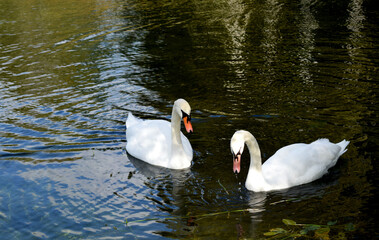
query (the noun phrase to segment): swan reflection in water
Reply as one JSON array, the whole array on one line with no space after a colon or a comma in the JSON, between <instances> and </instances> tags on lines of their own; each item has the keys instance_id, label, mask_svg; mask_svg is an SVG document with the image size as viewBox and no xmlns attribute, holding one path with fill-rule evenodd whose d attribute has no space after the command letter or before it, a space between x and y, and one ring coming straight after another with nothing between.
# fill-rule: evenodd
<instances>
[{"instance_id":1,"label":"swan reflection in water","mask_svg":"<svg viewBox=\"0 0 379 240\"><path fill-rule=\"evenodd\" d=\"M157 216L156 221L162 222L171 230L167 231L155 232L161 235L171 234L190 235L195 232L203 232L202 229L211 228L222 228L225 232L225 225L221 223L227 218L231 223L237 227L228 229L228 231L238 231L238 228L242 230L247 227L240 225L240 222L246 222L239 218L251 217L251 224L246 231L254 231L262 220L262 216L265 209L266 193L253 193L246 191L224 189L217 183L212 183L214 187L207 187L209 183L203 183L207 180L202 178L190 169L180 170L176 170L155 166L138 159L126 153L128 158L138 172L145 176L148 179L143 183L151 189L150 194L144 197L153 202L158 209L164 213L168 213L170 215L148 216L153 219ZM241 207L243 205L244 211L237 211L236 206ZM230 216L232 213L236 218ZM229 211L230 214L225 213Z\"/></svg>"},{"instance_id":2,"label":"swan reflection in water","mask_svg":"<svg viewBox=\"0 0 379 240\"><path fill-rule=\"evenodd\" d=\"M145 186L151 189L145 198L150 199L163 214L159 214L155 216L147 216L147 218L155 219L160 222L164 222L167 227L171 229L169 234L173 234L171 231L178 232L174 234L188 234L192 227L188 225L188 222L194 220L187 216L189 206L193 205L193 201L192 197L197 194L196 191L187 186L192 183L188 183L194 180L194 176L190 169L177 170L173 169L165 168L149 164L130 155L127 152L127 157L139 173L146 177L146 181L144 181ZM163 235L168 233L162 229L164 232L160 233L158 230L157 233Z\"/></svg>"}]
</instances>

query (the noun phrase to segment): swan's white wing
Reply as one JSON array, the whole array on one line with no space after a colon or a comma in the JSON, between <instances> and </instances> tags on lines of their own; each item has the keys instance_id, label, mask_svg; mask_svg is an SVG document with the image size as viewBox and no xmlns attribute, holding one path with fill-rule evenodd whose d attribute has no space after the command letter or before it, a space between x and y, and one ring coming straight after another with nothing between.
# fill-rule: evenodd
<instances>
[{"instance_id":1,"label":"swan's white wing","mask_svg":"<svg viewBox=\"0 0 379 240\"><path fill-rule=\"evenodd\" d=\"M128 116L126 122L126 127L127 129L134 125L138 124L144 121L145 120L140 119L136 117L130 112L129 111Z\"/></svg>"},{"instance_id":2,"label":"swan's white wing","mask_svg":"<svg viewBox=\"0 0 379 240\"><path fill-rule=\"evenodd\" d=\"M280 149L270 158L263 164L262 169L264 178L270 185L275 186L275 189L285 188L297 185L308 183L319 178L326 173L329 168L335 165L341 151L341 147L336 144L330 142L326 139L321 139L309 144L304 144L300 143L287 146Z\"/></svg>"},{"instance_id":3,"label":"swan's white wing","mask_svg":"<svg viewBox=\"0 0 379 240\"><path fill-rule=\"evenodd\" d=\"M126 131L126 138L127 142L126 149L128 153L137 158L154 165L161 166L167 166L170 158L171 152L171 125L168 121L162 120L146 120L135 123L129 126Z\"/></svg>"}]
</instances>

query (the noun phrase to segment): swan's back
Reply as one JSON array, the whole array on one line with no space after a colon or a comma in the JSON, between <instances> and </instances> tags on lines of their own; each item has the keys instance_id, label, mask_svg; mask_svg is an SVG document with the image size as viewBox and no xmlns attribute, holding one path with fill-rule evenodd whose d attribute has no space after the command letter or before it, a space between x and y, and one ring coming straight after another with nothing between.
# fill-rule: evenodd
<instances>
[{"instance_id":1,"label":"swan's back","mask_svg":"<svg viewBox=\"0 0 379 240\"><path fill-rule=\"evenodd\" d=\"M280 149L262 165L263 176L267 183L273 187L273 189L281 189L311 182L323 176L329 169L335 165L338 159L346 150L345 148L350 143L345 140L336 144L332 143L327 139L320 139L309 144L300 143L289 145Z\"/></svg>"}]
</instances>

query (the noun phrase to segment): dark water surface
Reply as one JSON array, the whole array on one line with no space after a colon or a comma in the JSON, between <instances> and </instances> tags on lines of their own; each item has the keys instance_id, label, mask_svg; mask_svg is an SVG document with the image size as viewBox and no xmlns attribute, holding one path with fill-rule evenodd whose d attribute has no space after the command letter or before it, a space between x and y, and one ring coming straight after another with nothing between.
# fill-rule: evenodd
<instances>
[{"instance_id":1,"label":"dark water surface","mask_svg":"<svg viewBox=\"0 0 379 240\"><path fill-rule=\"evenodd\" d=\"M0 231L2 239L144 239L185 238L214 239L265 238L263 234L273 228L286 228L281 219L291 219L299 223L323 224L334 223L328 236L332 237L368 239L378 237L378 229L374 222L378 207L375 195L378 191L378 118L379 16L374 0L300 1L278 0L254 1L233 0L177 1L90 1L40 1L0 0ZM248 165L248 154L244 155L241 172L237 177L232 171L232 159L229 146L230 138L236 129L247 129L258 138L264 160L281 147L296 142L308 142L325 137L335 142L346 139L351 141L348 150L326 176L312 183L285 190L258 194L247 191L244 186ZM181 96L191 103L194 133L188 136L195 152L192 168L186 171L174 171L152 167L128 156L125 151L125 120L129 111L142 118L170 118L173 101Z\"/></svg>"}]
</instances>

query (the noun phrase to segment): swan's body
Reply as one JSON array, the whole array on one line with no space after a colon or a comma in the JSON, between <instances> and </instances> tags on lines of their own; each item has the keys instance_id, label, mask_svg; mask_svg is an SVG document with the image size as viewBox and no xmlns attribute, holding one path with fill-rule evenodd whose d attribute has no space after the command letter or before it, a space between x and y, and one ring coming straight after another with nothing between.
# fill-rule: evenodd
<instances>
[{"instance_id":1,"label":"swan's body","mask_svg":"<svg viewBox=\"0 0 379 240\"><path fill-rule=\"evenodd\" d=\"M250 167L245 185L248 190L257 192L283 189L311 182L323 176L329 169L335 165L338 159L346 150L349 141L344 140L336 144L332 143L327 139L320 139L308 144L302 143L298 143L286 146L280 149L262 165L261 154L258 144L254 136L250 133L241 129L235 133L231 140L231 148L234 158L234 162L233 171L238 173L240 170L240 164L241 156L245 143L250 151Z\"/></svg>"},{"instance_id":2,"label":"swan's body","mask_svg":"<svg viewBox=\"0 0 379 240\"><path fill-rule=\"evenodd\" d=\"M126 149L128 153L137 158L150 164L162 167L174 169L184 169L190 167L193 156L193 151L190 142L180 131L181 120L182 118L188 133L193 131L190 119L190 105L183 99L178 99L174 104L172 112L171 123L165 120L142 120L135 117L130 113L129 114L126 123L126 138L127 142Z\"/></svg>"}]
</instances>

